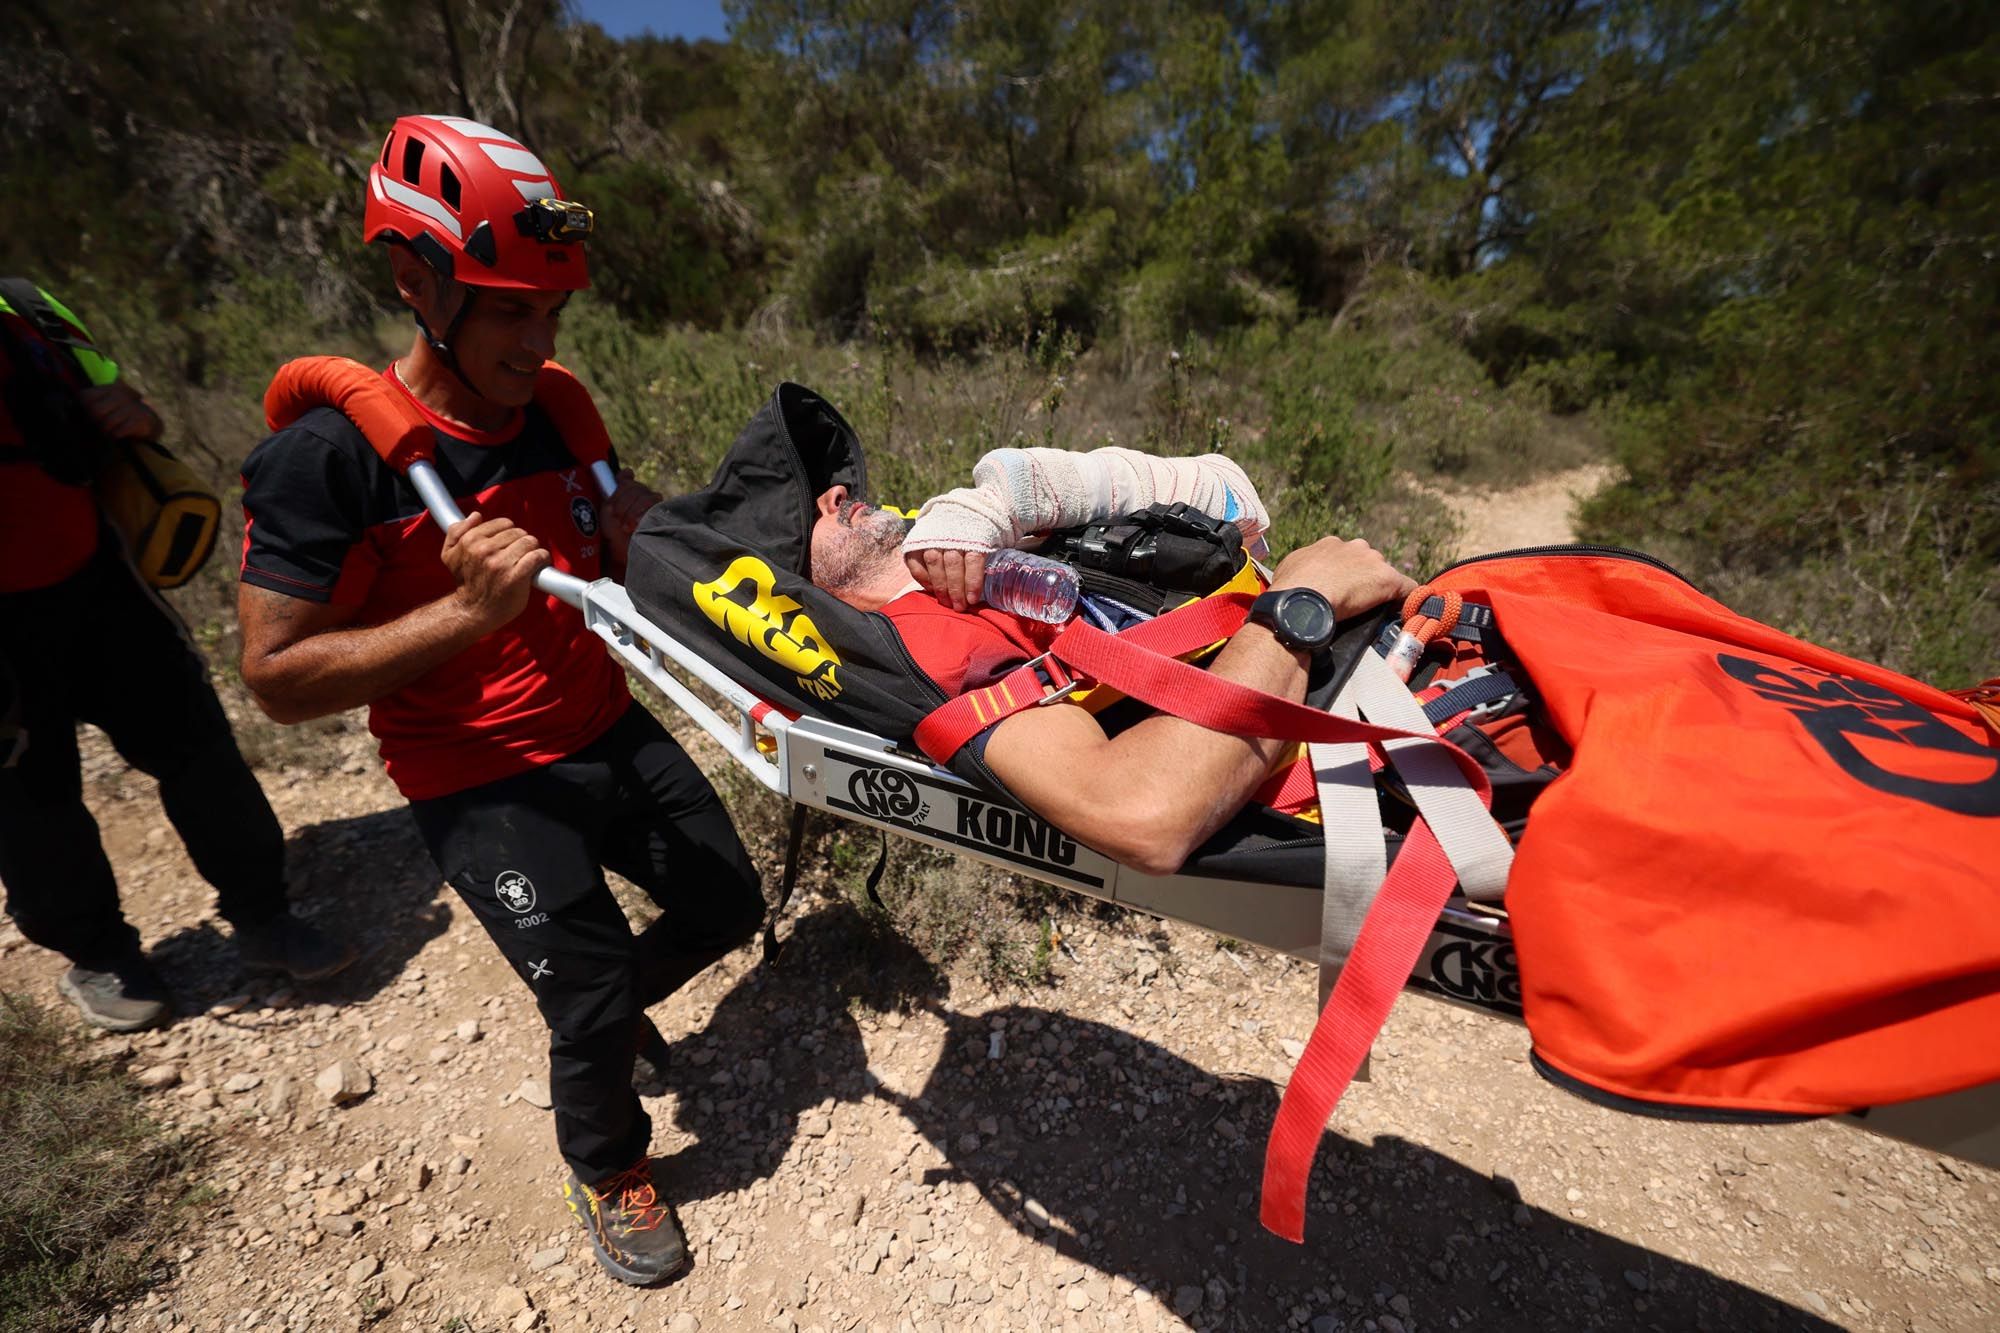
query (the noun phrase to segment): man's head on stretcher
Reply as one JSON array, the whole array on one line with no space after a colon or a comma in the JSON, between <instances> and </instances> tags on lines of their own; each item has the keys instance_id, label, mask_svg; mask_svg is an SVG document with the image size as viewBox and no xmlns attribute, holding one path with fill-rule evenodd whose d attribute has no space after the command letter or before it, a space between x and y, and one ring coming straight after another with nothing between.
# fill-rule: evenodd
<instances>
[{"instance_id":1,"label":"man's head on stretcher","mask_svg":"<svg viewBox=\"0 0 2000 1333\"><path fill-rule=\"evenodd\" d=\"M913 524L834 485L817 498L810 557L813 582L857 609L887 613L923 670L952 694L985 686L1044 650L1059 630L978 605L985 555L1039 531L1135 511L1160 499L1184 500L1221 517L1234 505L1242 525L1260 535L1269 521L1242 471L1226 459L1163 460L1116 449L1073 455L1051 450L1003 450L986 456L975 475L982 485L932 500ZM986 765L1023 803L1077 839L1127 865L1151 873L1169 874L1252 797L1293 748L1286 742L1224 735L1164 714L1152 714L1112 735L1083 707L1060 704L1013 713L978 739ZM1329 536L1285 555L1272 574L1271 589L1306 589L1324 598L1337 618L1349 618L1407 594L1415 585L1363 540ZM1237 632L1211 663L1211 673L1294 701L1304 697L1310 655L1255 619Z\"/></svg>"}]
</instances>

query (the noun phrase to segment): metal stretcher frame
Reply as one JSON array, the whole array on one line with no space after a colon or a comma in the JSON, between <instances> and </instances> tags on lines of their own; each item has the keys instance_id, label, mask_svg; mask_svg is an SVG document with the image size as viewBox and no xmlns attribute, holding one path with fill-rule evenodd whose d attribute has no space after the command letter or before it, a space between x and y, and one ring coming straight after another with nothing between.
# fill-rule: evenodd
<instances>
[{"instance_id":1,"label":"metal stretcher frame","mask_svg":"<svg viewBox=\"0 0 2000 1333\"><path fill-rule=\"evenodd\" d=\"M808 716L793 717L735 680L639 613L623 586L608 577L588 582L554 569L542 570L536 587L582 612L586 624L620 658L707 732L745 771L773 793L799 804L1104 901L1177 921L1318 964L1321 935L1321 891L1308 887L1192 875L1152 876L1132 870L1076 841L1018 804L996 797L877 734ZM1460 1006L1524 1023L1517 961L1505 913L1453 899L1438 919L1406 986ZM1961 1092L1857 1112L1842 1118L1868 1130L1990 1167L2000 1168L2000 1081ZM437 523L446 528L464 517L430 463L416 462L407 473ZM599 461L592 473L607 497L616 487L609 467ZM707 690L736 715L732 721L696 691Z\"/></svg>"}]
</instances>

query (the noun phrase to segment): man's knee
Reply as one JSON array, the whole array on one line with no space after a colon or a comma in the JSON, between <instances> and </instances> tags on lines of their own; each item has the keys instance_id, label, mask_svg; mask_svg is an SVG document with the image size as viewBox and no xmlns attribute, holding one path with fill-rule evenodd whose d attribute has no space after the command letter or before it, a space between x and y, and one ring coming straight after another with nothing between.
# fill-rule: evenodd
<instances>
[{"instance_id":1,"label":"man's knee","mask_svg":"<svg viewBox=\"0 0 2000 1333\"><path fill-rule=\"evenodd\" d=\"M600 1049L611 1050L630 1042L630 1034L640 1012L635 981L635 967L632 960L570 954L526 959L519 965L550 1031L552 1050L580 1053Z\"/></svg>"}]
</instances>

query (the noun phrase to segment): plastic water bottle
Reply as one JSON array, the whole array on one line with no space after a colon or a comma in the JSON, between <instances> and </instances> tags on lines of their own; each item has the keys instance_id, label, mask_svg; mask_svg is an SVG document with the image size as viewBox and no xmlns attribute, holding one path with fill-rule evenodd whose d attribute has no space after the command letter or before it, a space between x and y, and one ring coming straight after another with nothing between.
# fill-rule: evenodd
<instances>
[{"instance_id":1,"label":"plastic water bottle","mask_svg":"<svg viewBox=\"0 0 2000 1333\"><path fill-rule=\"evenodd\" d=\"M1076 571L1064 563L1014 549L1004 549L994 552L986 562L983 586L984 601L994 608L1029 619L1051 624L1066 623L1077 611L1081 585Z\"/></svg>"}]
</instances>

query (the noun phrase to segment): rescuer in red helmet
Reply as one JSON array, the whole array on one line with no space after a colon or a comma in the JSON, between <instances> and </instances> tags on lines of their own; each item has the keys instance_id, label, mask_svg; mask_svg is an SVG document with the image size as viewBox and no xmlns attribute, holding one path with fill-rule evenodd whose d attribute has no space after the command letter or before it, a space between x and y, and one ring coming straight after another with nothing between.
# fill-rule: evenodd
<instances>
[{"instance_id":1,"label":"rescuer in red helmet","mask_svg":"<svg viewBox=\"0 0 2000 1333\"><path fill-rule=\"evenodd\" d=\"M535 397L536 375L553 355L564 303L587 284L592 212L567 198L536 153L500 130L453 116L403 116L370 171L364 239L386 244L397 289L420 328L409 352L381 372L435 428L435 465L467 516L445 533L429 521L414 489L338 410L319 407L260 443L244 464L246 535L239 593L243 679L273 719L294 723L366 704L388 773L405 796L436 864L530 989L550 1030L550 1080L557 1144L569 1170L562 1192L604 1266L622 1281L643 1285L669 1280L687 1265L686 1241L651 1176L650 1122L633 1085L665 1052L644 1010L757 932L765 908L757 874L708 780L654 718L630 699L622 671L576 611L533 589L534 574L549 564L587 580L620 573L633 528L659 496L620 473L621 487L606 501ZM605 883L607 866L641 886L665 911L640 944Z\"/></svg>"}]
</instances>

